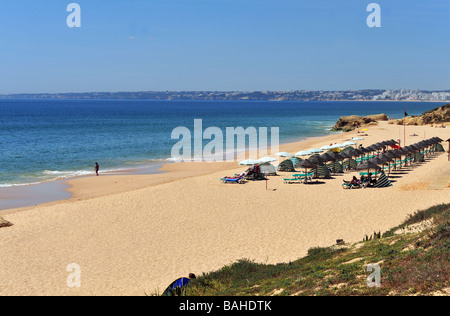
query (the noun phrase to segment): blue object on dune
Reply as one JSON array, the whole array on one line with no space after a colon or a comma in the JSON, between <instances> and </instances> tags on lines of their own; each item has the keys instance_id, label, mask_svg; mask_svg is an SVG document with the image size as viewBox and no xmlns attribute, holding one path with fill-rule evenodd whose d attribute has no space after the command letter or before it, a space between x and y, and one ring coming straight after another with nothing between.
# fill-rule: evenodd
<instances>
[{"instance_id":1,"label":"blue object on dune","mask_svg":"<svg viewBox=\"0 0 450 316\"><path fill-rule=\"evenodd\" d=\"M183 287L188 284L190 283L190 279L188 278L181 278L177 280L172 283L171 287L172 289L176 289L178 287Z\"/></svg>"},{"instance_id":2,"label":"blue object on dune","mask_svg":"<svg viewBox=\"0 0 450 316\"><path fill-rule=\"evenodd\" d=\"M177 296L181 295L182 289L190 283L190 279L185 277L175 280L173 283L172 282L169 286L164 292L162 296Z\"/></svg>"}]
</instances>

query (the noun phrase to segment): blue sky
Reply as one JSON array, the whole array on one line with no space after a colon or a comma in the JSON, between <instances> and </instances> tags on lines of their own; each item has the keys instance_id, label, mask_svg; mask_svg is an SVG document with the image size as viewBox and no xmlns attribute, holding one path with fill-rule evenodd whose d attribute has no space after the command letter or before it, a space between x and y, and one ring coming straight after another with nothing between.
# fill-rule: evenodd
<instances>
[{"instance_id":1,"label":"blue sky","mask_svg":"<svg viewBox=\"0 0 450 316\"><path fill-rule=\"evenodd\" d=\"M0 94L13 93L174 90L327 90L397 88L437 90L450 88L450 22L450 2L446 0L339 0L127 0L44 0L0 0ZM71 29L66 26L66 6L74 1L81 6L82 27ZM366 23L367 16L366 7L371 1L381 5L382 28L369 28Z\"/></svg>"}]
</instances>

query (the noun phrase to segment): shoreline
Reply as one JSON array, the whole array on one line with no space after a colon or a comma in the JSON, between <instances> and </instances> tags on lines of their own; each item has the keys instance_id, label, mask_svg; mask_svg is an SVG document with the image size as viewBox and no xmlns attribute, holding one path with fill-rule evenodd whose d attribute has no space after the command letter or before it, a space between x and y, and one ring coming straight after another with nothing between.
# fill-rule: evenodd
<instances>
[{"instance_id":1,"label":"shoreline","mask_svg":"<svg viewBox=\"0 0 450 316\"><path fill-rule=\"evenodd\" d=\"M111 183L122 185L122 188L110 190L98 190L89 185L90 179L97 177L94 174L90 175L81 175L64 178L56 178L36 183L0 188L0 193L8 190L25 192L29 196L28 188L30 192L39 191L40 186L50 186L57 187L56 183L60 183L60 191L55 193L55 197L39 198L37 200L45 200L44 202L28 203L29 205L19 206L20 202L16 203L17 207L10 207L6 209L0 209L0 216L23 211L33 207L44 205L52 205L67 202L65 201L77 200L102 196L136 190L165 183L206 174L211 174L221 169L225 165L228 167L223 171L231 171L246 168L245 166L239 166L237 162L246 158L241 156L248 156L249 152L248 150L243 153L238 154L241 158L236 159L235 162L204 162L206 161L178 162L158 159L149 164L144 164L134 168L127 168L101 173L101 177L110 177L108 181L103 181L102 185L111 186ZM357 129L348 132L338 131L334 131L330 134L316 136L302 137L296 140L280 143L280 151L287 151L295 146L302 150L306 150L308 146L314 146L317 141L326 143L328 139L335 142L340 142L344 140L336 139L341 135L347 135L355 133L354 137L359 135ZM183 172L184 166L188 168L193 165L200 164L210 166L210 165L219 164L218 168L214 168L208 172ZM131 176L145 176L147 185L140 182L136 185L130 185L129 181L119 182L124 179ZM176 172L178 177L173 176L165 177L153 177L159 174L166 174ZM378 125L367 125L359 128L372 128ZM396 125L392 125L401 127L401 133L403 133L403 125ZM81 190L80 186L86 186L86 190ZM17 196L17 192L13 192L13 195ZM5 201L5 195L1 198ZM280 162L286 158L283 158L278 161ZM389 124L387 120L384 124ZM289 150L292 152L299 150ZM174 164L174 168L169 166ZM132 182L135 178L130 178ZM91 193L94 192L99 195Z\"/></svg>"},{"instance_id":2,"label":"shoreline","mask_svg":"<svg viewBox=\"0 0 450 316\"><path fill-rule=\"evenodd\" d=\"M39 182L20 185L14 185L0 188L0 202L7 202L8 208L0 209L0 215L9 213L32 207L51 203L62 202L72 199L74 197L70 192L71 185L68 182L78 179L93 177L94 175L85 174L83 175L77 175L66 177L50 179ZM159 170L166 164L172 163L160 161L134 168L121 169L112 171L106 171L101 175L104 177L124 175L125 176L155 174L166 172ZM19 198L19 196L25 196L25 198Z\"/></svg>"},{"instance_id":3,"label":"shoreline","mask_svg":"<svg viewBox=\"0 0 450 316\"><path fill-rule=\"evenodd\" d=\"M26 187L32 190L37 186L38 187L53 182L62 180L66 182L79 178L91 176L88 174L82 174L88 172L87 170L78 170L80 171L67 172L68 174L73 173L74 175L56 177L52 179L38 180L31 180L30 183L18 184L14 184L10 186L0 187L0 213L3 213L11 209L21 208L29 206L19 201L15 204L9 203L7 207L1 206L2 200L10 198L6 192L10 192L19 191L27 193ZM131 167L124 165L123 167L119 165L117 172L116 170L108 172L107 175L114 174L133 175L135 170L143 169L147 168L147 165L136 167ZM322 130L322 135L310 137L291 138L287 141L283 143L280 143L280 146L293 143L297 143L307 139L313 139L319 137L324 137L337 134L334 132L330 133L327 127ZM330 100L326 102L356 102L365 101L372 102L375 100ZM54 198L49 196L45 200L53 202L61 199L58 197L64 194L58 191ZM157 160L162 165L168 162L162 159L155 159L155 164ZM43 203L38 199L36 203L30 202L27 204L39 205ZM391 100L376 101L378 102L401 102L403 101ZM150 173L156 173L160 171L156 170ZM306 102L305 100L300 102Z\"/></svg>"},{"instance_id":4,"label":"shoreline","mask_svg":"<svg viewBox=\"0 0 450 316\"><path fill-rule=\"evenodd\" d=\"M437 154L423 163L392 174L393 186L388 188L359 190L342 190L342 180L350 178L354 173L338 174L315 185L283 184L282 179L291 173L283 173L269 178L267 191L265 181L248 182L242 185L224 184L219 181L220 177L243 171L246 167L230 163L181 163L166 165L162 169L169 172L153 175L93 177L78 178L70 181L73 199L18 210L3 216L15 226L0 229L0 247L2 251L0 277L3 281L0 295L142 295L161 291L176 278L191 273L211 272L243 258L271 264L290 261L304 256L309 248L329 246L339 239L349 242L358 241L375 230L383 232L395 226L417 210L440 203L450 202L447 188L440 190L428 190L430 183L450 168L446 154ZM357 131L311 138L303 141L280 145L280 151L293 152L341 141L354 135ZM370 126L364 145L392 138L402 127L381 122L375 126ZM408 135L414 133L422 136L406 138L408 144L422 140L423 135L445 137L446 130L422 126L407 126ZM72 263L78 263L82 269L82 287L78 289L68 288L65 283L67 277L66 266ZM17 265L25 256L28 265Z\"/></svg>"},{"instance_id":5,"label":"shoreline","mask_svg":"<svg viewBox=\"0 0 450 316\"><path fill-rule=\"evenodd\" d=\"M13 206L0 210L0 215L4 215L17 212L32 207L52 203L52 204L85 197L85 196L75 195L72 191L73 185L80 179L96 177L94 174L89 175L82 175L70 176L66 178L58 178L45 180L41 182L5 187L0 187L0 202L21 194L28 196L35 191L45 192L40 187L48 187L52 186L55 191L53 197L49 195L43 198L39 196L33 200L25 199L25 201L18 201L14 204L8 203ZM112 171L108 171L104 173L100 170L100 176L104 177L123 176L131 176L152 175L179 170L178 168L172 168L165 169L165 166L175 164L208 163L206 162L177 162L158 159L148 164L144 164L134 168L125 168ZM336 131L332 133L318 136L302 137L296 140L281 143L280 147L286 146L293 144L301 143L308 140L342 134L342 132ZM242 167L237 165L239 158L234 162L210 162L213 164L217 163L224 164L222 163L230 164L230 170L232 163L238 168ZM248 155L248 150L242 153L237 156ZM165 180L151 184L155 185L166 182ZM118 193L130 190L125 188L124 191L115 191L112 193ZM144 187L133 187L133 189L138 189ZM195 174L191 175L186 175L186 177L195 176ZM61 183L60 187L55 183ZM47 191L46 194L52 194ZM324 130L325 133L329 130ZM210 172L213 173L215 169Z\"/></svg>"}]
</instances>

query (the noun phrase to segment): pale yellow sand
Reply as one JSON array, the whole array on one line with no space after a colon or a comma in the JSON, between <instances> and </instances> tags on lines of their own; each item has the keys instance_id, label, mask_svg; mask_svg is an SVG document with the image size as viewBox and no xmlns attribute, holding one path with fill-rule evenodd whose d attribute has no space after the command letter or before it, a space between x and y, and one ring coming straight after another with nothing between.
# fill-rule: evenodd
<instances>
[{"instance_id":1,"label":"pale yellow sand","mask_svg":"<svg viewBox=\"0 0 450 316\"><path fill-rule=\"evenodd\" d=\"M449 189L427 190L434 178L450 169L446 154L441 154L397 176L393 187L380 189L342 190L342 179L350 179L353 174L338 175L322 184L309 185L297 184L283 184L282 179L290 174L270 178L267 192L265 182L250 182L244 185L222 184L218 178L244 171L243 167L235 168L236 164L219 164L197 163L168 165L163 168L171 172L156 175L84 177L70 181L74 197L69 200L8 212L3 217L15 225L10 228L0 229L0 295L143 295L163 290L172 281L191 272L198 274L214 270L243 258L270 263L286 262L304 256L310 247L333 245L338 238L352 243L375 231L384 231L400 223L410 213L440 203L450 203ZM403 127L384 123L370 128L363 144L368 145L387 139L396 139L403 135ZM352 132L285 145L280 150L294 152L342 141L358 134ZM450 136L450 130L427 127L407 127L407 136L416 133L420 137L406 137L409 144L427 137L438 136L447 140ZM81 266L81 288L68 288L66 281L70 273L65 269L71 262Z\"/></svg>"}]
</instances>

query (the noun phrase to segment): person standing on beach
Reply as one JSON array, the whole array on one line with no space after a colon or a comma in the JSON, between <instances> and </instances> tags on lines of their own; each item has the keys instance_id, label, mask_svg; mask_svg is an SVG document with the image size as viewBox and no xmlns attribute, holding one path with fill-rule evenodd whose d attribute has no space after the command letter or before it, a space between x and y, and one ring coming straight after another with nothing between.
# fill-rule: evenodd
<instances>
[{"instance_id":1,"label":"person standing on beach","mask_svg":"<svg viewBox=\"0 0 450 316\"><path fill-rule=\"evenodd\" d=\"M97 176L99 176L99 172L98 174L99 170L99 166L97 162L95 164L95 172Z\"/></svg>"}]
</instances>

